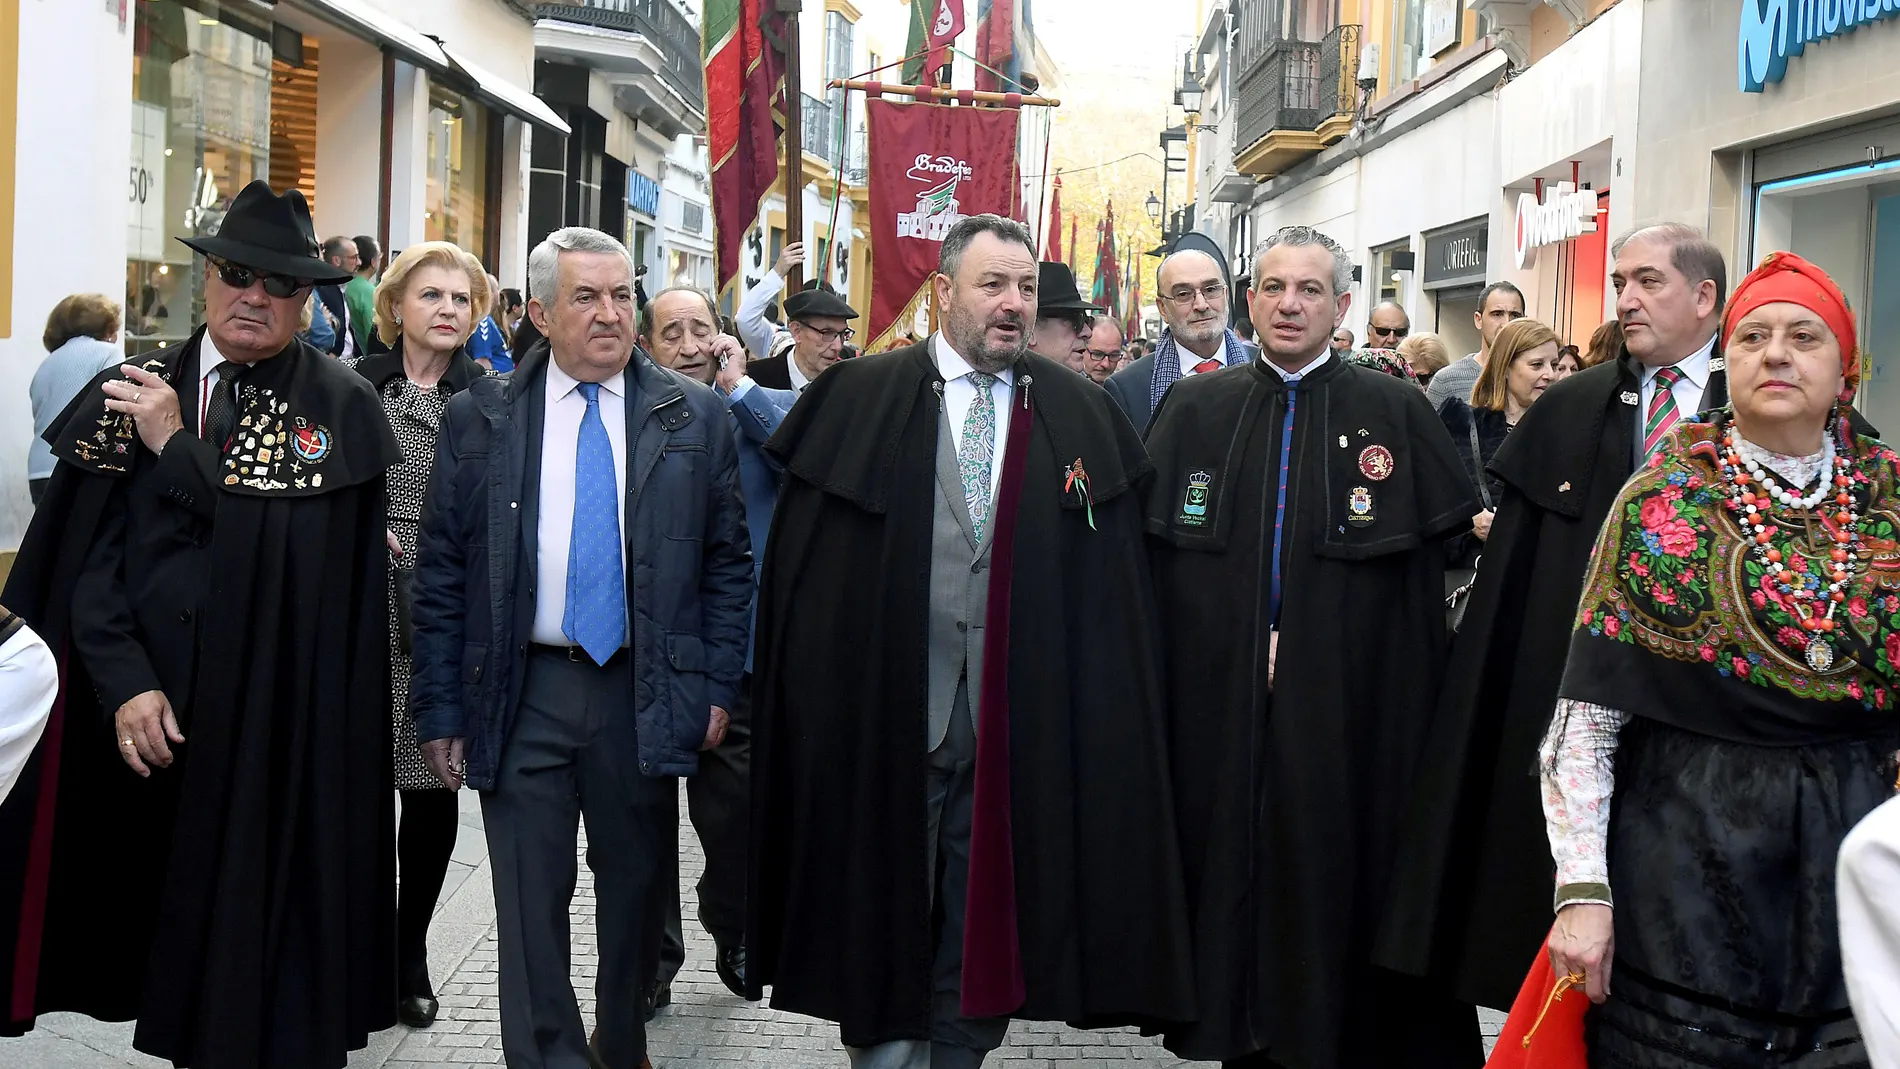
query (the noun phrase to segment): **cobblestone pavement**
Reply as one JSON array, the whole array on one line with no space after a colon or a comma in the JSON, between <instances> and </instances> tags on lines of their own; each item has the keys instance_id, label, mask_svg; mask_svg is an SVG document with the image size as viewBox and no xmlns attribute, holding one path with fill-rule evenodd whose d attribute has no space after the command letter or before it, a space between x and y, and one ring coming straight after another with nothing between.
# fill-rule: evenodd
<instances>
[{"instance_id":1,"label":"cobblestone pavement","mask_svg":"<svg viewBox=\"0 0 1900 1069\"><path fill-rule=\"evenodd\" d=\"M478 804L472 792L462 793L462 828L450 876L431 933L431 965L443 1009L434 1028L415 1032L400 1026L372 1037L369 1047L351 1056L348 1069L414 1069L501 1064L493 897ZM741 1064L782 1069L843 1069L848 1063L831 1024L745 1002L729 993L713 971L713 941L695 924L691 888L703 865L703 855L681 802L681 878L687 901L687 962L672 987L672 1002L649 1027L650 1051L656 1069L713 1069ZM1004 1045L986 1063L1006 1069L1141 1065L1207 1069L1213 1064L1181 1061L1151 1040L1127 1030L1084 1032L1053 1023L1015 1022ZM34 1069L163 1069L168 1063L132 1051L130 1024L106 1024L67 1014L44 1016L36 1033L20 1039L0 1039L0 1066ZM596 948L591 877L582 858L572 913L573 979L585 1021L592 1028ZM1502 1015L1479 1011L1488 1036L1494 1037Z\"/></svg>"}]
</instances>

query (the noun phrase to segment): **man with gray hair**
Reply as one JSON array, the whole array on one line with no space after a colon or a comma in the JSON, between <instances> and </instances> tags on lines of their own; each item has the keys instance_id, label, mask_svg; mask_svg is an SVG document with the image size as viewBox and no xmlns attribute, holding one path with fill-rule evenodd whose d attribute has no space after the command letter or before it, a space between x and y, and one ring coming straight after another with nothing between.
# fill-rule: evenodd
<instances>
[{"instance_id":1,"label":"man with gray hair","mask_svg":"<svg viewBox=\"0 0 1900 1069\"><path fill-rule=\"evenodd\" d=\"M1160 341L1149 354L1130 363L1103 383L1139 431L1147 429L1154 409L1168 390L1178 379L1247 363L1257 350L1229 328L1232 279L1224 250L1209 236L1193 231L1178 238L1157 270L1157 305L1165 325Z\"/></svg>"},{"instance_id":2,"label":"man with gray hair","mask_svg":"<svg viewBox=\"0 0 1900 1069\"><path fill-rule=\"evenodd\" d=\"M1170 808L1159 666L1139 502L1149 467L1133 429L1101 390L1056 362L1026 351L1040 294L1033 240L1021 224L987 214L962 219L945 235L933 284L943 329L922 343L841 363L813 382L766 448L787 472L765 554L755 665L747 982L752 994L771 984L774 1007L837 1021L855 1069L973 1069L1002 1041L1010 1018L1164 1024L1193 1014L1177 833Z\"/></svg>"},{"instance_id":3,"label":"man with gray hair","mask_svg":"<svg viewBox=\"0 0 1900 1069\"><path fill-rule=\"evenodd\" d=\"M1470 528L1472 490L1448 435L1417 387L1338 358L1330 344L1350 305L1351 261L1333 239L1303 226L1267 236L1254 257L1248 306L1263 355L1249 364L1181 380L1158 408L1146 442L1157 471L1147 505L1169 690L1177 806L1196 941L1197 1021L1166 1033L1166 1046L1182 1057L1248 1067L1475 1066L1482 1060L1472 1008L1376 966L1371 955L1407 791L1438 691L1447 641L1442 595L1445 540ZM1282 643L1288 655L1284 674L1276 669Z\"/></svg>"},{"instance_id":4,"label":"man with gray hair","mask_svg":"<svg viewBox=\"0 0 1900 1069\"><path fill-rule=\"evenodd\" d=\"M438 439L415 572L412 708L427 764L451 790L465 783L480 792L499 917L500 1018L506 1062L527 1069L633 1068L646 1065L642 991L653 975L667 841L677 835L677 778L697 772L700 753L721 743L744 669L753 577L734 440L725 405L711 388L656 366L634 343L635 292L632 260L623 244L601 231L572 226L552 233L530 255L528 313L545 336L509 376L481 378L449 401ZM584 814L598 902L597 1032L589 1042L571 984L568 912L576 877L576 824Z\"/></svg>"}]
</instances>

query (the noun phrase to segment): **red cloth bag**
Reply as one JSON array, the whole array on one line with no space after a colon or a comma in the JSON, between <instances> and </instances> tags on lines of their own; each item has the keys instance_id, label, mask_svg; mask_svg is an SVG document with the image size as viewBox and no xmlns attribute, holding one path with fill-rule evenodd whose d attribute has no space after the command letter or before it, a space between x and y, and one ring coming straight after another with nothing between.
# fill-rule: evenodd
<instances>
[{"instance_id":1,"label":"red cloth bag","mask_svg":"<svg viewBox=\"0 0 1900 1069\"><path fill-rule=\"evenodd\" d=\"M1555 975L1546 943L1536 958L1514 1002L1485 1069L1587 1069L1588 1061L1584 1033L1584 1018L1589 1006L1580 975L1560 978Z\"/></svg>"}]
</instances>

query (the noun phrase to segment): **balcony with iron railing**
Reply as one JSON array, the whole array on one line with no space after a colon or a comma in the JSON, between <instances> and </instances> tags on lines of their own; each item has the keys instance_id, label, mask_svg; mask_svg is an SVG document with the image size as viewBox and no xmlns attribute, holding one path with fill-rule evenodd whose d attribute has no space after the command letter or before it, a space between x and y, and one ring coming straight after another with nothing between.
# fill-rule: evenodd
<instances>
[{"instance_id":1,"label":"balcony with iron railing","mask_svg":"<svg viewBox=\"0 0 1900 1069\"><path fill-rule=\"evenodd\" d=\"M834 111L830 101L804 92L802 96L802 146L805 152L824 161L835 169L838 165L840 157L840 147L837 142L837 129L834 125Z\"/></svg>"},{"instance_id":2,"label":"balcony with iron railing","mask_svg":"<svg viewBox=\"0 0 1900 1069\"><path fill-rule=\"evenodd\" d=\"M1338 25L1319 42L1272 38L1260 42L1249 63L1242 65L1237 76L1238 104L1234 112L1235 171L1257 177L1269 177L1339 141L1351 131L1356 112L1360 26Z\"/></svg>"},{"instance_id":3,"label":"balcony with iron railing","mask_svg":"<svg viewBox=\"0 0 1900 1069\"><path fill-rule=\"evenodd\" d=\"M666 85L703 116L705 109L700 53L700 28L670 0L560 0L532 4L535 18L638 34L652 41L659 54L658 73Z\"/></svg>"}]
</instances>

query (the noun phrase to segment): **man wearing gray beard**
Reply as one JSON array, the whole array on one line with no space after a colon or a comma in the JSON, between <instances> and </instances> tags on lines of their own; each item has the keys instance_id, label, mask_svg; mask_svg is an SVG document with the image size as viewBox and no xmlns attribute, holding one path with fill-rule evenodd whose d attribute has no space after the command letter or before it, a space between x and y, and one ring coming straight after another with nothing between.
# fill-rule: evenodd
<instances>
[{"instance_id":1,"label":"man wearing gray beard","mask_svg":"<svg viewBox=\"0 0 1900 1069\"><path fill-rule=\"evenodd\" d=\"M746 982L753 997L770 984L774 1007L837 1021L855 1069L973 1069L1001 1042L1011 1018L1160 1025L1190 1013L1185 902L1175 825L1169 809L1157 639L1138 502L1150 468L1134 430L1103 391L1055 362L1025 350L1038 312L1038 267L1028 230L987 214L963 219L944 238L934 288L943 331L920 344L839 364L811 385L766 447L785 472L759 591L754 672L753 798Z\"/></svg>"}]
</instances>

